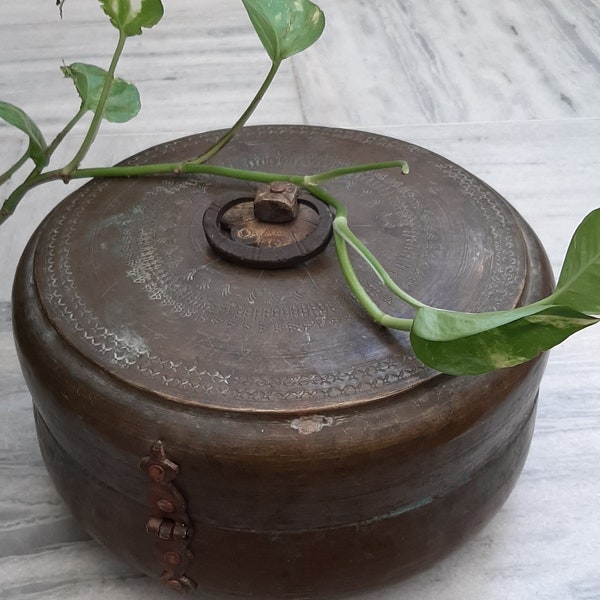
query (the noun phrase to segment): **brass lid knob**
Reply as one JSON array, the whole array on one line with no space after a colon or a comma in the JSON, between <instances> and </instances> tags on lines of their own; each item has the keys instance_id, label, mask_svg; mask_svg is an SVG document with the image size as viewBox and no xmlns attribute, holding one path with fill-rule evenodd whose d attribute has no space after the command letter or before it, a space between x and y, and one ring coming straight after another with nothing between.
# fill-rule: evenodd
<instances>
[{"instance_id":1,"label":"brass lid knob","mask_svg":"<svg viewBox=\"0 0 600 600\"><path fill-rule=\"evenodd\" d=\"M204 214L203 225L207 241L219 255L237 264L254 268L273 269L295 266L313 258L326 247L331 237L333 217L327 206L311 196L299 196L298 187L286 182L274 182L259 187L254 198L220 199L211 204Z\"/></svg>"}]
</instances>

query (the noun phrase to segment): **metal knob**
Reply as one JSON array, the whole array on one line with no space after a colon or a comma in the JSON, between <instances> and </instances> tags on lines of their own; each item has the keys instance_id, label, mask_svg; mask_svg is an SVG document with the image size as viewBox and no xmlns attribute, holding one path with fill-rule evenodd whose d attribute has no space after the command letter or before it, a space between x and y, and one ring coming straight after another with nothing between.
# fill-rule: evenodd
<instances>
[{"instance_id":1,"label":"metal knob","mask_svg":"<svg viewBox=\"0 0 600 600\"><path fill-rule=\"evenodd\" d=\"M211 204L204 214L203 225L207 241L219 255L234 263L249 267L268 269L291 267L313 258L325 248L331 238L333 217L327 206L311 196L303 197L295 185L285 182L274 182L259 187L254 198L219 199Z\"/></svg>"}]
</instances>

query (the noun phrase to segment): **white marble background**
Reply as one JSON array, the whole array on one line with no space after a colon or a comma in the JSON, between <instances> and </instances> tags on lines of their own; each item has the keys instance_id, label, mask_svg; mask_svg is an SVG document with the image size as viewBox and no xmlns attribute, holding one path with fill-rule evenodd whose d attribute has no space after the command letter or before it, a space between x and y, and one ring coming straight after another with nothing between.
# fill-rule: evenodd
<instances>
[{"instance_id":1,"label":"white marble background","mask_svg":"<svg viewBox=\"0 0 600 600\"><path fill-rule=\"evenodd\" d=\"M363 128L405 139L444 154L486 180L520 210L541 236L555 269L559 269L571 232L585 214L600 204L600 5L597 0L321 0L329 22L323 37L311 50L288 61L252 123L287 122ZM362 600L600 600L600 332L592 329L575 337L552 353L542 388L539 415L532 450L518 486L500 513L484 531L445 561L403 583L361 596ZM85 535L69 515L47 477L36 443L28 393L20 374L11 337L9 315L10 285L18 257L34 225L69 190L57 183L36 190L0 230L0 599L92 600L99 598L146 600L174 597L119 562ZM149 145L191 133L229 125L245 106L269 65L238 0L166 0L166 17L157 28L129 42L119 73L139 85L145 107L138 118L125 126L106 126L86 164L111 163ZM0 98L26 108L51 139L77 108L77 99L58 70L59 64L80 61L107 65L115 39L95 0L67 0L62 23L51 0L0 3ZM25 149L23 137L0 125L0 172ZM74 144L82 139L82 127L75 131Z\"/></svg>"}]
</instances>

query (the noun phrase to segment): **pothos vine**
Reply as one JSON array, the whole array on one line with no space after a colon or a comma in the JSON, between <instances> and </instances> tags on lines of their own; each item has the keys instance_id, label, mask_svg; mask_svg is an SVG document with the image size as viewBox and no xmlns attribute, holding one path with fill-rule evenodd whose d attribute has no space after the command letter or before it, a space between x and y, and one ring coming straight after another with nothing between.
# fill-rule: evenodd
<instances>
[{"instance_id":1,"label":"pothos vine","mask_svg":"<svg viewBox=\"0 0 600 600\"><path fill-rule=\"evenodd\" d=\"M389 275L383 266L350 228L348 212L342 200L328 193L326 184L329 180L351 174L380 169L398 169L407 176L410 168L403 160L351 166L325 172L301 175L251 171L208 164L209 160L231 141L248 120L264 96L284 60L308 48L319 39L325 27L325 17L320 8L309 0L241 0L251 22L271 61L271 66L263 83L243 114L225 134L203 154L180 162L138 166L81 167L98 134L102 121L125 122L135 117L140 108L139 92L134 85L116 76L118 63L129 39L158 24L165 13L161 0L99 0L100 6L118 33L116 46L107 70L83 62L61 67L63 74L72 80L81 100L80 109L51 142L47 143L41 131L25 111L10 103L0 101L0 118L26 135L29 142L27 150L0 177L0 186L17 175L21 181L0 207L0 224L4 223L29 191L48 181L111 177L140 177L159 174L185 175L198 173L264 183L287 181L304 189L328 205L334 213L333 234L340 267L351 290L371 318L382 326L409 332L413 351L424 363L440 371L452 374L476 374L521 363L558 344L574 333L598 322L600 307L600 209L595 210L584 219L573 236L554 292L541 300L512 310L478 313L449 311L427 305L407 293ZM400 318L385 313L368 294L353 268L349 247L370 266L384 286L416 311L413 319ZM48 169L50 159L75 126L89 111L93 114L84 139L68 162L62 168ZM66 0L56 0L61 16ZM31 162L34 168L24 175L25 166Z\"/></svg>"}]
</instances>

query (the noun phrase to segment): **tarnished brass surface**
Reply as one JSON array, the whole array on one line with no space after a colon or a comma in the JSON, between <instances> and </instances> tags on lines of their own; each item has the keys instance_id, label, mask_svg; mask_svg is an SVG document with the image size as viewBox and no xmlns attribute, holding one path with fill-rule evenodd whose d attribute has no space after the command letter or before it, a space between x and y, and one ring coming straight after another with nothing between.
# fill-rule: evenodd
<instances>
[{"instance_id":1,"label":"tarnished brass surface","mask_svg":"<svg viewBox=\"0 0 600 600\"><path fill-rule=\"evenodd\" d=\"M406 335L375 328L350 295L337 264L333 246L307 264L281 273L243 269L215 256L202 231L202 213L215 199L253 196L254 185L205 177L165 177L140 180L94 182L69 197L44 226L35 261L35 279L47 318L77 350L117 378L143 388L153 389L183 403L240 410L288 411L291 407L308 411L343 403L362 403L407 389L433 376L409 351ZM509 308L519 302L527 272L523 234L511 208L484 183L443 158L410 144L357 132L293 128L294 139L281 136L282 127L251 129L219 156L222 164L279 172L314 173L348 164L395 158L408 159L412 174L403 177L398 170L356 175L331 182L327 188L347 204L350 224L392 276L416 298L450 309L481 310ZM367 266L356 260L356 268L369 291L388 313L408 317L411 311L383 288ZM183 159L208 143L201 138L189 138L146 152L137 162Z\"/></svg>"},{"instance_id":2,"label":"tarnished brass surface","mask_svg":"<svg viewBox=\"0 0 600 600\"><path fill-rule=\"evenodd\" d=\"M203 236L202 215L213 201L254 196L255 185L203 177L159 177L141 180L92 182L66 199L41 226L23 255L14 284L13 311L15 337L23 369L32 393L41 449L56 486L86 530L143 572L158 578L169 555L157 558L148 526L148 478L138 463L158 439L179 471L176 481L194 534L189 543L190 561L180 584L196 582L200 591L212 590L262 598L328 598L402 578L450 551L490 518L508 495L518 476L530 443L544 359L477 377L445 377L422 366L411 353L406 334L373 326L346 289L332 246L302 266L279 271L246 269L216 256ZM276 126L246 129L218 158L223 164L305 175L354 163L405 158L412 168L409 177L393 171L356 175L328 183L326 188L348 205L350 224L397 281L414 296L434 305L466 310L500 309L535 300L551 291L552 272L539 241L513 209L481 181L445 159L413 145L364 133L316 128ZM219 132L171 142L138 155L132 162L175 161L202 153ZM412 313L386 292L368 268L356 260L356 268L370 293L388 313L409 317ZM151 521L150 530L171 532L169 523Z\"/></svg>"}]
</instances>

